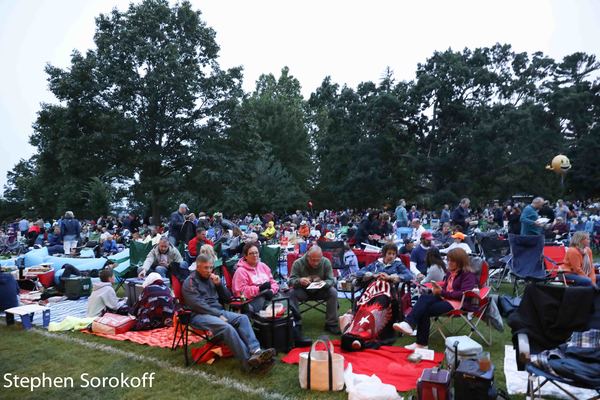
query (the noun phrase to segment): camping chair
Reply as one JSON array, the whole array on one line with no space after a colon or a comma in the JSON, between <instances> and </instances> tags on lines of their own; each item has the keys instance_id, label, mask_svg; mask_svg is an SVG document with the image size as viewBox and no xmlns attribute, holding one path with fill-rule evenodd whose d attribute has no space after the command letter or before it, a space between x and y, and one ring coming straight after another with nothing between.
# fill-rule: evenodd
<instances>
[{"instance_id":1,"label":"camping chair","mask_svg":"<svg viewBox=\"0 0 600 400\"><path fill-rule=\"evenodd\" d=\"M189 343L189 333L199 336L205 343L204 350L195 359L200 360L210 351L214 348L222 345L219 339L214 337L211 331L207 330L202 330L196 329L191 326L192 312L184 306L184 301L181 288L182 284L176 277L172 277L171 284L174 295L182 307L176 314L174 321L174 335L171 350L176 350L180 343L183 345L185 361L185 365L189 366L189 357L188 353Z\"/></svg>"},{"instance_id":2,"label":"camping chair","mask_svg":"<svg viewBox=\"0 0 600 400\"><path fill-rule=\"evenodd\" d=\"M150 252L152 250L153 246L151 242L145 243L140 242L132 241L129 248L130 250L130 264L138 268L142 266L147 256Z\"/></svg>"},{"instance_id":3,"label":"camping chair","mask_svg":"<svg viewBox=\"0 0 600 400\"><path fill-rule=\"evenodd\" d=\"M503 259L510 251L509 241L505 239L500 239L496 233L479 234L477 237L478 243L482 253L482 255L488 265L490 272L489 277L491 286L498 290L502 282L506 277L508 273L508 269ZM495 285L492 285L492 278L493 278Z\"/></svg>"},{"instance_id":4,"label":"camping chair","mask_svg":"<svg viewBox=\"0 0 600 400\"><path fill-rule=\"evenodd\" d=\"M260 260L264 263L269 266L274 277L277 276L278 279L281 278L281 274L279 270L279 261L281 250L279 246L275 247L271 247L265 244L260 247Z\"/></svg>"},{"instance_id":5,"label":"camping chair","mask_svg":"<svg viewBox=\"0 0 600 400\"><path fill-rule=\"evenodd\" d=\"M561 285L542 283L528 285L525 289L520 307L509 317L508 323L511 327L513 336L513 342L516 348L517 366L520 371L526 370L529 376L527 391L528 398L535 398L536 392L541 399L541 390L543 386L549 383L553 385L573 399L578 398L563 385L572 386L596 391L598 395L590 399L600 399L600 387L593 387L563 376L543 370L531 363L531 355L556 348L566 342L573 332L581 332L591 329L600 329L600 295L591 287L568 287Z\"/></svg>"},{"instance_id":6,"label":"camping chair","mask_svg":"<svg viewBox=\"0 0 600 400\"><path fill-rule=\"evenodd\" d=\"M435 318L434 316L430 336L438 332L445 340L447 336L456 336L463 328L469 326L471 333L467 336L471 337L475 333L490 347L492 343L492 338L491 325L488 326L489 330L489 336L484 335L479 328L479 324L482 320L488 308L490 299L489 298L490 288L487 284L489 273L489 267L485 261L477 257L472 259L472 264L479 278L479 288L464 293L460 303L459 308L452 310L446 314ZM476 311L469 311L463 310L463 305L466 300L474 301L478 304ZM462 324L458 329L448 326L457 318L461 320ZM449 323L442 322L449 317Z\"/></svg>"},{"instance_id":7,"label":"camping chair","mask_svg":"<svg viewBox=\"0 0 600 400\"><path fill-rule=\"evenodd\" d=\"M566 253L566 247L563 245L552 246L544 245L543 252L545 268L552 277L556 277L560 270L560 265L563 264Z\"/></svg>"},{"instance_id":8,"label":"camping chair","mask_svg":"<svg viewBox=\"0 0 600 400\"><path fill-rule=\"evenodd\" d=\"M519 284L525 282L536 282L545 281L547 277L546 271L544 266L543 255L544 239L543 235L519 235L509 234L510 255L505 258L513 280L513 296L519 295Z\"/></svg>"},{"instance_id":9,"label":"camping chair","mask_svg":"<svg viewBox=\"0 0 600 400\"><path fill-rule=\"evenodd\" d=\"M137 277L137 266L132 266L129 260L125 260L118 264L113 270L113 274L116 283L115 292L119 290L124 284L127 278Z\"/></svg>"}]
</instances>

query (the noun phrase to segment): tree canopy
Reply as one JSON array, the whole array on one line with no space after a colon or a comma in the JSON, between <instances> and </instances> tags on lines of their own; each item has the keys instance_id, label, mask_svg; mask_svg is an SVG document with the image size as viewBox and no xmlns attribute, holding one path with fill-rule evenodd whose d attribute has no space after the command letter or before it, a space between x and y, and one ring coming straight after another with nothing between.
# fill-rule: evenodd
<instances>
[{"instance_id":1,"label":"tree canopy","mask_svg":"<svg viewBox=\"0 0 600 400\"><path fill-rule=\"evenodd\" d=\"M69 69L46 66L49 88L59 103L41 105L30 139L38 154L20 162L9 172L2 202L7 210L51 217L70 209L85 217L108 212L112 201L125 198L140 211L158 217L184 201L195 209L235 212L296 209L312 199L317 208L368 207L393 203L401 196L434 206L466 195L476 200L504 199L519 191L540 195L586 198L600 196L600 80L596 79L600 64L594 55L576 52L558 61L540 53L516 53L508 43L473 49L437 51L417 67L414 81L397 81L388 67L377 82L361 82L355 89L325 78L306 100L302 95L299 80L284 66L279 75L263 74L250 94L242 91L243 68L220 69L215 33L187 1L171 7L166 0L146 0L123 11L115 10L96 19L95 47L82 54L74 50ZM555 154L567 154L573 165L562 188L557 177L543 169Z\"/></svg>"}]
</instances>

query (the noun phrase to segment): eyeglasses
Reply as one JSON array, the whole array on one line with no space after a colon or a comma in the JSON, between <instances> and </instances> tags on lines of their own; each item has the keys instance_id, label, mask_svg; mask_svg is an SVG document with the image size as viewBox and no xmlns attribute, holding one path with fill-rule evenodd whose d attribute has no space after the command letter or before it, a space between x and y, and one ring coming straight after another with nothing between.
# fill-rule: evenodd
<instances>
[{"instance_id":1,"label":"eyeglasses","mask_svg":"<svg viewBox=\"0 0 600 400\"><path fill-rule=\"evenodd\" d=\"M246 254L251 255L258 255L261 253L257 252L249 252Z\"/></svg>"}]
</instances>

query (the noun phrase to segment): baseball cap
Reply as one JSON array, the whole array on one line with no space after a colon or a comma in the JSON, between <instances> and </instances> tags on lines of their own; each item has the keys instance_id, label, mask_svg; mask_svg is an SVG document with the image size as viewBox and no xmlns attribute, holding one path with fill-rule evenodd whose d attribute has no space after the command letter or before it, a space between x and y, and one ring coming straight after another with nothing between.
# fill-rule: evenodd
<instances>
[{"instance_id":1,"label":"baseball cap","mask_svg":"<svg viewBox=\"0 0 600 400\"><path fill-rule=\"evenodd\" d=\"M188 206L184 203L181 203L179 206L179 208L184 208L188 210L189 210Z\"/></svg>"},{"instance_id":2,"label":"baseball cap","mask_svg":"<svg viewBox=\"0 0 600 400\"><path fill-rule=\"evenodd\" d=\"M404 245L406 245L410 243L414 242L414 240L410 238L405 238L403 241Z\"/></svg>"},{"instance_id":3,"label":"baseball cap","mask_svg":"<svg viewBox=\"0 0 600 400\"><path fill-rule=\"evenodd\" d=\"M464 240L466 236L464 233L460 232L457 232L450 236L453 238L457 239Z\"/></svg>"},{"instance_id":4,"label":"baseball cap","mask_svg":"<svg viewBox=\"0 0 600 400\"><path fill-rule=\"evenodd\" d=\"M421 236L422 239L431 240L433 239L433 235L428 231L426 231L422 233Z\"/></svg>"}]
</instances>

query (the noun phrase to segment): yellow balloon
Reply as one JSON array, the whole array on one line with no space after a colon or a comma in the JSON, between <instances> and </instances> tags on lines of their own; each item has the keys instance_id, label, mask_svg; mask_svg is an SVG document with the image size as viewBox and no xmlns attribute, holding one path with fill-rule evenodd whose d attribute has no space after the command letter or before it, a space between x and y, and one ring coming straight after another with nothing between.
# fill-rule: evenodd
<instances>
[{"instance_id":1,"label":"yellow balloon","mask_svg":"<svg viewBox=\"0 0 600 400\"><path fill-rule=\"evenodd\" d=\"M553 158L551 165L546 166L546 169L550 170L556 173L561 175L566 174L571 167L570 160L566 156L562 155L558 155Z\"/></svg>"}]
</instances>

